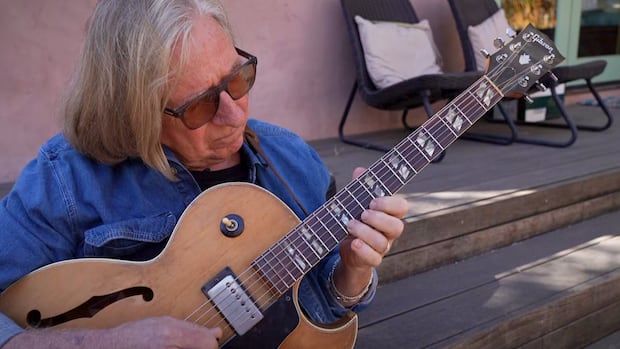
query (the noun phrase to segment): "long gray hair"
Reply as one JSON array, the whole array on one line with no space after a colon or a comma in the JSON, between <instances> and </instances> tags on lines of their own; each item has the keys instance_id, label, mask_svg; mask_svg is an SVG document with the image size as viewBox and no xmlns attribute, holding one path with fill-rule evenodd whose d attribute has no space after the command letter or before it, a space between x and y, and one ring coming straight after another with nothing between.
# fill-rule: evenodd
<instances>
[{"instance_id":1,"label":"long gray hair","mask_svg":"<svg viewBox=\"0 0 620 349\"><path fill-rule=\"evenodd\" d=\"M173 180L174 176L164 155L160 140L162 112L170 94L169 79L176 69L181 69L187 58L187 50L183 44L187 40L197 16L213 16L232 38L232 34L226 14L219 0L100 0L91 18L79 66L70 85L64 105L64 134L77 150L99 161L110 164L116 164L130 157L139 157L146 164ZM172 53L176 44L181 44L179 64L175 67L171 66Z\"/></svg>"}]
</instances>

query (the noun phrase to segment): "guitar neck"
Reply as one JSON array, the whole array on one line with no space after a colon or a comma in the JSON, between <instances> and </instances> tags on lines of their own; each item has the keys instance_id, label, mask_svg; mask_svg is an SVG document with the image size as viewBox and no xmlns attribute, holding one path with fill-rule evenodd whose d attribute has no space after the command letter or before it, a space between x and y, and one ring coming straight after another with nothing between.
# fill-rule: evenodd
<instances>
[{"instance_id":1,"label":"guitar neck","mask_svg":"<svg viewBox=\"0 0 620 349\"><path fill-rule=\"evenodd\" d=\"M370 201L375 198L396 193L409 182L443 151L497 103L501 100L503 94L485 75L424 123L373 164L360 176L347 185L323 205L311 214L299 225L254 261L254 265L279 293L283 294L299 279L349 235L346 229L347 222L352 219L359 220L362 212L369 207Z\"/></svg>"}]
</instances>

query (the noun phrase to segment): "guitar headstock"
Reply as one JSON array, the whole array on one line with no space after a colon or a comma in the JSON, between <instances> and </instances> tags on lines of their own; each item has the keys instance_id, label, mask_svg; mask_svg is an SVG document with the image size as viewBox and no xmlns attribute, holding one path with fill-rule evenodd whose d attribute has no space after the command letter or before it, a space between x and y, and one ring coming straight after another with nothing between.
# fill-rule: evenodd
<instances>
[{"instance_id":1,"label":"guitar headstock","mask_svg":"<svg viewBox=\"0 0 620 349\"><path fill-rule=\"evenodd\" d=\"M559 53L553 41L530 24L511 40L505 43L497 38L495 43L499 50L489 56L489 65L486 74L489 79L501 90L504 95L525 94L545 74L564 60L563 56Z\"/></svg>"}]
</instances>

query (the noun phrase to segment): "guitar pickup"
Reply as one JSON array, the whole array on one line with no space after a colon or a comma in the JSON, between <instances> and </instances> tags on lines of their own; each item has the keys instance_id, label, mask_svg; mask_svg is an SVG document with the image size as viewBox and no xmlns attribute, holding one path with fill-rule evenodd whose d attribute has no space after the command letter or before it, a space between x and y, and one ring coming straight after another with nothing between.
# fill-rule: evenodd
<instances>
[{"instance_id":1,"label":"guitar pickup","mask_svg":"<svg viewBox=\"0 0 620 349\"><path fill-rule=\"evenodd\" d=\"M231 270L227 268L225 272L229 275L222 276L211 288L212 282L207 283L202 289L203 291L213 303L236 332L240 336L244 334L257 324L264 316L256 305L233 275Z\"/></svg>"}]
</instances>

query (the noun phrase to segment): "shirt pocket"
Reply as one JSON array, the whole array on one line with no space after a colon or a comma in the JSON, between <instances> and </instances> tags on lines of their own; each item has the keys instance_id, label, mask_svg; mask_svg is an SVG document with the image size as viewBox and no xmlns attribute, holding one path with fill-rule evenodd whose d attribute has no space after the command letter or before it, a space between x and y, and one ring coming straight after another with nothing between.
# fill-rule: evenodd
<instances>
[{"instance_id":1,"label":"shirt pocket","mask_svg":"<svg viewBox=\"0 0 620 349\"><path fill-rule=\"evenodd\" d=\"M176 217L170 212L166 212L158 215L144 218L136 218L99 226L85 231L84 236L84 257L120 258L130 260L147 260L156 256L164 247L164 243L171 234L176 223Z\"/></svg>"}]
</instances>

